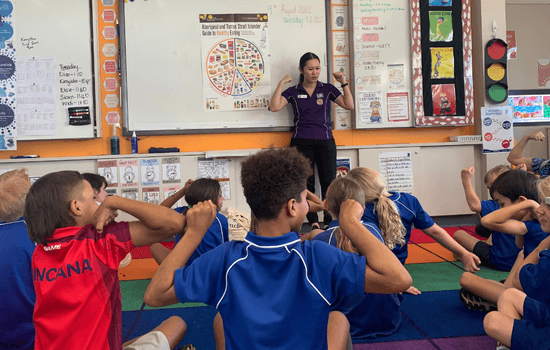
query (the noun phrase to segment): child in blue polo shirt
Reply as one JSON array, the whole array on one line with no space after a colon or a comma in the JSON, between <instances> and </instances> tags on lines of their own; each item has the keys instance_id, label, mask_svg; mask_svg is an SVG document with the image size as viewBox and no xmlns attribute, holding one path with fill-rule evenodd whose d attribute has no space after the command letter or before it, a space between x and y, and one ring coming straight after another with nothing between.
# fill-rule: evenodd
<instances>
[{"instance_id":1,"label":"child in blue polo shirt","mask_svg":"<svg viewBox=\"0 0 550 350\"><path fill-rule=\"evenodd\" d=\"M234 241L220 246L199 257L189 267L184 267L215 215L215 206L209 202L196 204L187 214L187 232L160 266L147 289L144 299L147 305L158 306L188 301L197 301L216 306L224 322L225 349L327 349L327 328L331 306L346 296L365 292L394 293L405 290L411 285L411 277L388 248L366 229L360 222L363 207L352 199L341 206L340 219L342 230L362 255L347 253L321 242L300 242L298 234L308 210L306 198L306 182L312 171L307 159L294 148L274 148L251 155L242 163L241 180L247 202L257 220L257 232L249 232L244 241ZM340 337L345 345L347 333Z\"/></svg>"},{"instance_id":2,"label":"child in blue polo shirt","mask_svg":"<svg viewBox=\"0 0 550 350\"><path fill-rule=\"evenodd\" d=\"M524 261L517 279L524 292L514 288L505 289L498 300L498 311L491 312L486 315L484 321L484 328L487 333L501 344L512 349L550 349L550 344L548 340L548 333L550 326L550 237L547 237ZM545 221L545 229L550 231L550 227L548 223L550 219L550 208L545 204L546 208L538 210L540 212L544 211ZM501 350L507 348L500 346Z\"/></svg>"},{"instance_id":3,"label":"child in blue polo shirt","mask_svg":"<svg viewBox=\"0 0 550 350\"><path fill-rule=\"evenodd\" d=\"M350 334L353 342L371 339L392 334L397 331L401 323L400 299L397 294L383 294L365 293L364 295L346 297L332 307L332 310L343 312L349 322ZM359 185L349 178L338 178L332 182L327 191L327 197L326 201L328 209L334 217L339 218L341 204L347 200L352 199L360 203L365 203L364 193ZM327 230L316 235L313 239L322 241L348 252L357 253L356 249L340 228L339 220L333 220ZM380 242L385 243L384 238L379 228L372 223L362 223ZM404 228L399 220L396 229L404 233Z\"/></svg>"},{"instance_id":4,"label":"child in blue polo shirt","mask_svg":"<svg viewBox=\"0 0 550 350\"><path fill-rule=\"evenodd\" d=\"M518 166L524 163L527 167L527 170L534 172L534 174L540 175L541 180L542 179L550 175L550 159L545 159L533 157L527 157L523 155L525 147L530 140L541 141L545 141L545 136L543 132L532 132L521 139L515 146L509 154L507 160L512 164Z\"/></svg>"},{"instance_id":5,"label":"child in blue polo shirt","mask_svg":"<svg viewBox=\"0 0 550 350\"><path fill-rule=\"evenodd\" d=\"M491 195L497 202L501 208L483 217L482 224L487 228L515 236L518 247L523 247L523 251L519 253L514 265L504 283L480 277L467 272L463 273L460 279L461 290L459 294L461 300L467 307L484 311L494 310L498 299L503 291L511 287L521 289L521 285L513 284L514 277L518 274L524 259L549 235L543 231L539 222L533 219L539 206L537 201L541 190L546 186L550 186L550 178L543 179L538 185L534 175L521 170L512 170L503 174L496 179L491 189ZM507 198L500 193L507 193Z\"/></svg>"},{"instance_id":6,"label":"child in blue polo shirt","mask_svg":"<svg viewBox=\"0 0 550 350\"><path fill-rule=\"evenodd\" d=\"M506 271L510 271L515 261L520 250L516 245L514 236L497 231L493 231L486 228L479 223L476 227L476 233L481 236L492 239L485 242L476 238L465 231L461 230L456 231L454 235L454 239L465 248L478 256L481 260L481 264L498 270ZM483 217L492 212L499 209L499 204L494 200L480 201L471 184L471 179L474 173L474 167L469 167L461 171L461 176L467 202L470 209ZM495 180L502 174L511 170L510 166L504 165L500 165L489 170L485 177L485 183L488 189L490 189ZM519 197L520 193L509 186L504 187L500 185L502 193L497 191L500 195L515 201ZM505 181L515 183L523 178L532 177L526 173L523 174L516 171L512 173L512 177L505 177Z\"/></svg>"},{"instance_id":7,"label":"child in blue polo shirt","mask_svg":"<svg viewBox=\"0 0 550 350\"><path fill-rule=\"evenodd\" d=\"M228 218L219 212L223 205L223 198L220 185L217 180L205 178L201 178L194 181L190 179L186 183L184 187L161 203L161 205L170 208L184 196L188 206L174 208L178 213L183 214L191 207L200 202L209 200L216 204L217 208L217 212L216 217L199 245L186 264L190 265L197 257L222 244L229 241ZM150 250L153 257L158 264L162 264L161 263L171 250L159 243L156 243L151 246ZM175 235L175 243L177 244L181 238L180 234Z\"/></svg>"},{"instance_id":8,"label":"child in blue polo shirt","mask_svg":"<svg viewBox=\"0 0 550 350\"><path fill-rule=\"evenodd\" d=\"M404 265L408 255L407 243L410 239L413 224L417 228L433 238L444 247L453 253L456 258L463 263L465 270L475 272L479 270L478 266L480 262L479 258L457 243L448 233L435 223L432 219L424 210L416 197L407 193L399 192L388 192L380 174L368 168L360 167L351 170L347 175L359 184L365 193L366 203L362 221L374 223L380 227L382 233L386 234L387 220L380 220L381 212L390 211L394 216L385 215L390 220L401 220L405 230L405 235L398 236L395 232L390 237L385 237L387 246L393 242L395 246L392 250L401 262ZM420 294L419 290L412 286L407 292L415 295Z\"/></svg>"},{"instance_id":9,"label":"child in blue polo shirt","mask_svg":"<svg viewBox=\"0 0 550 350\"><path fill-rule=\"evenodd\" d=\"M33 282L31 263L32 256L36 246L29 238L23 214L26 195L31 185L26 169L16 169L0 175L0 275L2 279L2 288L0 295L0 349L34 349L35 329L33 323L33 311L36 298Z\"/></svg>"},{"instance_id":10,"label":"child in blue polo shirt","mask_svg":"<svg viewBox=\"0 0 550 350\"><path fill-rule=\"evenodd\" d=\"M523 292L515 288L510 288L502 292L498 300L498 311L488 313L484 320L484 327L488 335L494 338L502 345L500 349L507 347L514 349L550 349L550 344L548 340L548 333L550 326L550 237L547 237L528 255L522 263L518 274L513 276L514 285L522 288ZM550 181L543 181L539 185L543 197L541 205L536 209L541 226L545 232L550 232L550 192Z\"/></svg>"}]
</instances>

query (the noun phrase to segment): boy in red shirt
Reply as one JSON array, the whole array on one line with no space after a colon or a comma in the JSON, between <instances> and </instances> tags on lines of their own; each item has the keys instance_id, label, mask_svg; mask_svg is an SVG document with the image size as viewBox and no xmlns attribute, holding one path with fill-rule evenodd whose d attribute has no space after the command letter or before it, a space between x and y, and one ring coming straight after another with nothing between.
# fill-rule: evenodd
<instances>
[{"instance_id":1,"label":"boy in red shirt","mask_svg":"<svg viewBox=\"0 0 550 350\"><path fill-rule=\"evenodd\" d=\"M164 240L183 230L186 218L168 208L115 196L107 198L100 206L94 200L94 192L91 186L77 171L60 171L43 176L32 185L26 198L24 216L27 223L29 237L37 243L32 261L33 281L37 297L33 317L36 330L35 349L122 349L121 296L117 270L120 262L134 246L143 246ZM180 317L171 317L151 332L124 344L124 349L174 349L186 333L186 323ZM108 224L117 214L118 209L136 217L139 221L115 223Z\"/></svg>"}]
</instances>

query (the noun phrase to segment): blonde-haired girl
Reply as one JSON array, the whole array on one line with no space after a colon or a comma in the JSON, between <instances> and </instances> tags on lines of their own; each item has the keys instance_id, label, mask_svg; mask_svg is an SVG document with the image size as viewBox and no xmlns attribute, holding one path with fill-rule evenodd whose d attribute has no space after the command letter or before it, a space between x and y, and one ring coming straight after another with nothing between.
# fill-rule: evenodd
<instances>
[{"instance_id":1,"label":"blonde-haired girl","mask_svg":"<svg viewBox=\"0 0 550 350\"><path fill-rule=\"evenodd\" d=\"M353 342L362 341L392 334L398 329L401 323L400 300L396 294L380 294L366 293L362 296L354 296L345 298L332 306L331 311L339 311L345 315L350 325L350 333ZM354 200L360 203L365 203L365 196L359 184L348 177L335 179L327 189L326 200L327 209L336 220L331 221L327 230L316 235L313 239L323 241L348 252L357 253L357 249L341 230L339 225L340 209L342 204L348 200ZM377 225L370 223L362 223L367 229L384 244L384 238Z\"/></svg>"},{"instance_id":2,"label":"blonde-haired girl","mask_svg":"<svg viewBox=\"0 0 550 350\"><path fill-rule=\"evenodd\" d=\"M358 183L364 191L366 203L362 221L373 223L379 226L386 240L388 246L394 243L393 251L403 265L408 255L407 244L410 239L413 224L417 228L433 238L444 247L453 253L456 258L464 264L465 271L472 272L478 271L480 262L478 257L461 246L425 212L418 200L415 196L402 192L390 192L386 190L385 183L379 173L364 167L360 167L351 170L347 176ZM416 288L412 287L407 292L414 294L421 294ZM397 223L400 218L401 224Z\"/></svg>"},{"instance_id":3,"label":"blonde-haired girl","mask_svg":"<svg viewBox=\"0 0 550 350\"><path fill-rule=\"evenodd\" d=\"M391 250L398 246L402 246L406 244L405 239L405 234L407 233L396 205L390 198L390 193L386 190L384 181L378 173L367 168L361 167L354 169L353 173L348 174L349 178L353 180L359 184L364 193L365 199L365 203L374 203L376 212L378 213L378 225L384 236L387 245Z\"/></svg>"}]
</instances>

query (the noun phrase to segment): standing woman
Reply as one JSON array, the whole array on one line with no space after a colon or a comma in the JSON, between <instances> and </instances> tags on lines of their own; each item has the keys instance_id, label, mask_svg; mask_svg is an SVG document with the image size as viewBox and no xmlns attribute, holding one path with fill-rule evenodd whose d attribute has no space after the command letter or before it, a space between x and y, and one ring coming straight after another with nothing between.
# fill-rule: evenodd
<instances>
[{"instance_id":1,"label":"standing woman","mask_svg":"<svg viewBox=\"0 0 550 350\"><path fill-rule=\"evenodd\" d=\"M336 176L336 145L330 127L330 100L345 109L350 110L354 109L353 97L343 72L334 72L333 76L340 83L343 90L343 95L336 87L331 84L318 81L321 71L321 66L319 57L313 53L309 52L301 57L299 66L300 80L298 84L283 91L284 85L293 81L291 76L287 75L280 81L271 99L269 108L273 112L281 111L290 101L293 109L295 130L290 145L296 147L305 157L309 159L313 168L317 165L319 180L321 186L322 198L325 198L327 189L331 182ZM319 228L317 213L309 213L307 217L312 228ZM307 189L315 194L314 174L307 181ZM332 220L328 212L324 211L324 222L327 226Z\"/></svg>"}]
</instances>

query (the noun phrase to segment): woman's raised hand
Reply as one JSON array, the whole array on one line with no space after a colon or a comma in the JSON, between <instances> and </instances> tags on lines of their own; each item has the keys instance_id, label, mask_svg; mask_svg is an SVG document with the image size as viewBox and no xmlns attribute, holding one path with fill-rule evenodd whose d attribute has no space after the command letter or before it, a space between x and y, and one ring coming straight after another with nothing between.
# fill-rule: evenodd
<instances>
[{"instance_id":1,"label":"woman's raised hand","mask_svg":"<svg viewBox=\"0 0 550 350\"><path fill-rule=\"evenodd\" d=\"M284 84L282 85L292 82L292 79L290 75L288 73L286 76L281 79L280 83Z\"/></svg>"}]
</instances>

